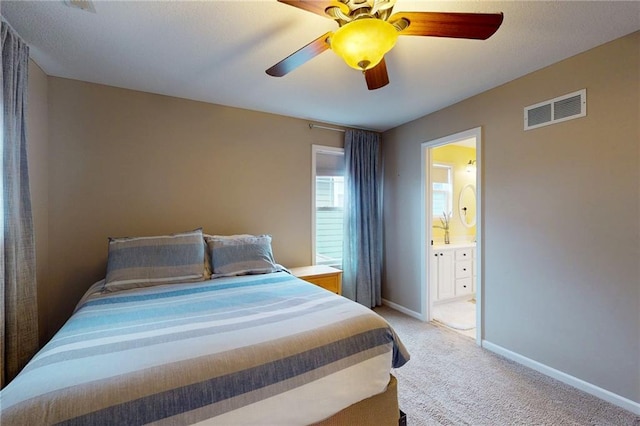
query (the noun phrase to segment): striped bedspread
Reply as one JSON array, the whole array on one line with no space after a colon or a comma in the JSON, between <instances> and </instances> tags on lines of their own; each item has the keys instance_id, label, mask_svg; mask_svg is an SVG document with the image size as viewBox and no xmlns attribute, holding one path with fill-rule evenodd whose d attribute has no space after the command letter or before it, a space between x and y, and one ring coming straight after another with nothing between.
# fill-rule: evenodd
<instances>
[{"instance_id":1,"label":"striped bedspread","mask_svg":"<svg viewBox=\"0 0 640 426\"><path fill-rule=\"evenodd\" d=\"M123 425L146 424L166 425L187 424L310 424L324 419L354 403L385 390L391 368L402 366L410 357L390 326L371 310L285 273L280 273L216 279L199 283L165 285L104 294L95 290L84 297L71 319L0 394L0 417L2 425Z\"/></svg>"}]
</instances>

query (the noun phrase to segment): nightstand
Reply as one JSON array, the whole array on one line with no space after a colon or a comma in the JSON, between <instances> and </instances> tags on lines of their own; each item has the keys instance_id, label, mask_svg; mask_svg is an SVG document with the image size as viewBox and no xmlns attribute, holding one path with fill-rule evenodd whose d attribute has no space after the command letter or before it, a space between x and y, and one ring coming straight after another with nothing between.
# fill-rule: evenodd
<instances>
[{"instance_id":1,"label":"nightstand","mask_svg":"<svg viewBox=\"0 0 640 426\"><path fill-rule=\"evenodd\" d=\"M315 265L311 266L289 268L290 272L295 276L308 282L312 283L332 292L339 294L341 294L342 271L336 268L324 265Z\"/></svg>"}]
</instances>

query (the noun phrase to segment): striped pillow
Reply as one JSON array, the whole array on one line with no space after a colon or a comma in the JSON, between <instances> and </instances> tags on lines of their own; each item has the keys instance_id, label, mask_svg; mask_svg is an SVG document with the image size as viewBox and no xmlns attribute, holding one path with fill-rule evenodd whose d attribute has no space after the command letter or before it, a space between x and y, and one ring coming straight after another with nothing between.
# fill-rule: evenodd
<instances>
[{"instance_id":1,"label":"striped pillow","mask_svg":"<svg viewBox=\"0 0 640 426\"><path fill-rule=\"evenodd\" d=\"M272 273L282 269L274 261L271 245L271 236L267 235L254 236L248 235L240 235L232 237L214 236L205 238L207 243L211 260L213 274L211 278L240 275Z\"/></svg>"},{"instance_id":2,"label":"striped pillow","mask_svg":"<svg viewBox=\"0 0 640 426\"><path fill-rule=\"evenodd\" d=\"M161 236L121 238L109 238L109 245L107 271L104 289L108 291L114 291L169 283L201 281L205 279L205 252L201 228L190 232Z\"/></svg>"}]
</instances>

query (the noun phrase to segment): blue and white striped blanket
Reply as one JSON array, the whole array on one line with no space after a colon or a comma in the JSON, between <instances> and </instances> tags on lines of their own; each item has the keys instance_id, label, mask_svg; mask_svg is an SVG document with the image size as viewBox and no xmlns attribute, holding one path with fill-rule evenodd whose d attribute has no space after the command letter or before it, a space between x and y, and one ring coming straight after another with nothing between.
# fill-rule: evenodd
<instances>
[{"instance_id":1,"label":"blue and white striped blanket","mask_svg":"<svg viewBox=\"0 0 640 426\"><path fill-rule=\"evenodd\" d=\"M354 403L385 390L391 368L403 365L410 357L389 325L369 309L284 273L216 279L199 283L165 285L104 294L96 292L85 297L69 321L0 394L0 416L3 426L59 424L70 425L195 424L308 424L322 420Z\"/></svg>"}]
</instances>

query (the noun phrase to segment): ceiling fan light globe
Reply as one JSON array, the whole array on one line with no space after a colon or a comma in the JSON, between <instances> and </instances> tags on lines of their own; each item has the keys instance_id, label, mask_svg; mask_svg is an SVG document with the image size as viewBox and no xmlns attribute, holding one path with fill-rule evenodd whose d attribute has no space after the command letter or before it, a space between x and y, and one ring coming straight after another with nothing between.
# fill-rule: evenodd
<instances>
[{"instance_id":1,"label":"ceiling fan light globe","mask_svg":"<svg viewBox=\"0 0 640 426\"><path fill-rule=\"evenodd\" d=\"M330 41L332 50L341 57L352 68L363 71L374 67L380 63L386 53L394 47L398 37L398 32L394 26L384 20L372 18L365 18L356 20L344 25L335 31Z\"/></svg>"}]
</instances>

